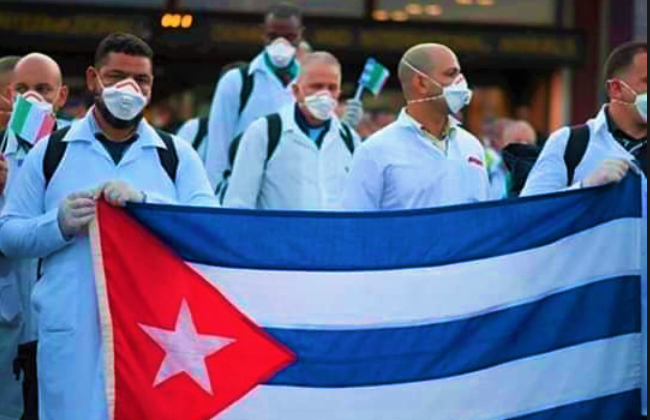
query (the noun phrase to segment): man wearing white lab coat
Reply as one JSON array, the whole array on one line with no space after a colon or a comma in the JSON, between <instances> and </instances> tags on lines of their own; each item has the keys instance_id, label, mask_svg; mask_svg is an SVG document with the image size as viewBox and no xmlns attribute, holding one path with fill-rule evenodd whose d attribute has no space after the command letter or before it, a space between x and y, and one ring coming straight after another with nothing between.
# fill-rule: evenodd
<instances>
[{"instance_id":1,"label":"man wearing white lab coat","mask_svg":"<svg viewBox=\"0 0 650 420\"><path fill-rule=\"evenodd\" d=\"M277 112L284 107L294 102L291 86L299 74L299 65L296 59L298 48L303 39L303 24L301 11L293 6L281 5L271 8L265 18L264 33L265 50L252 61L249 66L231 70L219 81L214 97L209 120L206 156L206 167L211 184L215 189L222 180L226 171L230 169L229 152L231 144L235 138L247 130L249 126L259 118Z\"/></svg>"},{"instance_id":2,"label":"man wearing white lab coat","mask_svg":"<svg viewBox=\"0 0 650 420\"><path fill-rule=\"evenodd\" d=\"M630 43L618 47L611 55L607 62L605 71L609 103L605 105L597 117L587 123L589 131L589 142L574 174L570 175L565 160L565 153L570 144L571 130L567 128L561 130L551 136L529 178L522 195L529 196L554 193L562 190L595 187L618 182L623 179L632 167L644 176L644 201L647 206L647 134L648 50L647 43ZM644 259L646 266L643 288L644 355L646 369L643 369L645 384L643 395L644 401L644 416L647 416L647 241L643 241L646 248ZM643 233L647 240L647 222Z\"/></svg>"},{"instance_id":3,"label":"man wearing white lab coat","mask_svg":"<svg viewBox=\"0 0 650 420\"><path fill-rule=\"evenodd\" d=\"M38 275L38 261L34 259L11 259L0 256L0 315L0 334L0 382L4 384L0 392L0 420L7 411L23 412L22 420L37 419L38 395L35 364L37 333L37 319L31 304L31 294ZM62 78L60 67L53 59L42 54L34 53L24 57L16 65L11 86L12 95L20 95L55 115L65 104L68 92ZM11 191L19 173L21 165L33 145L23 139L19 139L10 131L6 136L0 135L4 139L1 152L7 166L7 180L0 194L1 208L7 195ZM17 370L22 378L22 382L18 382L13 368L15 359ZM67 126L68 121L58 121L55 129ZM8 393L15 394L10 397L13 401L7 401ZM8 111L13 106L9 102Z\"/></svg>"},{"instance_id":4,"label":"man wearing white lab coat","mask_svg":"<svg viewBox=\"0 0 650 420\"><path fill-rule=\"evenodd\" d=\"M416 46L406 53L400 65L400 77L408 105L402 112L398 121L371 137L361 146L356 154L344 194L343 203L346 210L357 211L380 211L430 208L479 202L489 199L490 188L484 148L474 136L462 128L451 115L459 112L470 102L472 94L462 73L458 58L448 47L434 44Z\"/></svg>"},{"instance_id":5,"label":"man wearing white lab coat","mask_svg":"<svg viewBox=\"0 0 650 420\"><path fill-rule=\"evenodd\" d=\"M43 276L35 287L33 298L39 317L39 337L38 358L39 372L40 420L107 420L104 367L105 354L101 339L98 309L87 226L94 220L96 200L104 197L111 205L122 206L129 202L162 202L209 206L215 203L205 172L198 156L186 142L155 131L143 118L144 109L150 98L153 85L152 51L143 41L133 36L121 34L109 36L99 46L94 65L87 70L87 86L95 96L95 105L84 119L75 122L62 137L60 133L38 143L26 159L0 219L0 250L11 258L43 258Z\"/></svg>"},{"instance_id":6,"label":"man wearing white lab coat","mask_svg":"<svg viewBox=\"0 0 650 420\"><path fill-rule=\"evenodd\" d=\"M263 118L254 123L245 134L238 151L233 173L224 203L225 207L268 210L287 210L322 211L340 209L341 196L354 151L361 141L349 127L343 125L334 114L341 92L342 75L341 65L335 57L328 53L309 54L303 61L301 75L293 87L296 103L284 108L274 117ZM277 147L269 148L273 129L269 129L273 118L282 124L277 134Z\"/></svg>"}]
</instances>

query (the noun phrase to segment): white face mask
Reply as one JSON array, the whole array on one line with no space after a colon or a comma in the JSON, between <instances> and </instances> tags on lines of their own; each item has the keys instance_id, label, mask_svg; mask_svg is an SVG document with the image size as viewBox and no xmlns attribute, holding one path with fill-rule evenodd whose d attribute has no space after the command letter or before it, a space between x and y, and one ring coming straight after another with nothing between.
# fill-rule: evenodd
<instances>
[{"instance_id":1,"label":"white face mask","mask_svg":"<svg viewBox=\"0 0 650 420\"><path fill-rule=\"evenodd\" d=\"M283 69L289 66L295 58L297 53L297 48L284 38L279 38L266 47L266 52L274 65L279 68Z\"/></svg>"},{"instance_id":2,"label":"white face mask","mask_svg":"<svg viewBox=\"0 0 650 420\"><path fill-rule=\"evenodd\" d=\"M315 118L321 121L327 121L331 119L338 104L337 100L333 98L329 92L323 91L305 98L305 105L310 114Z\"/></svg>"},{"instance_id":3,"label":"white face mask","mask_svg":"<svg viewBox=\"0 0 650 420\"><path fill-rule=\"evenodd\" d=\"M128 79L121 81L110 87L105 87L98 77L99 82L103 89L102 94L102 98L109 112L117 119L125 121L131 121L138 117L146 107L148 102L147 98L143 95L141 90L137 83L132 79Z\"/></svg>"},{"instance_id":4,"label":"white face mask","mask_svg":"<svg viewBox=\"0 0 650 420\"><path fill-rule=\"evenodd\" d=\"M647 94L638 95L636 100L636 104L637 110L642 117L647 123L648 119L648 94L646 93Z\"/></svg>"},{"instance_id":5,"label":"white face mask","mask_svg":"<svg viewBox=\"0 0 650 420\"><path fill-rule=\"evenodd\" d=\"M648 118L648 93L640 94L637 92L624 81L620 80L620 83L629 90L637 97L634 103L630 103L618 100L612 100L615 102L623 104L629 106L634 106L639 114L644 120L647 124Z\"/></svg>"},{"instance_id":6,"label":"white face mask","mask_svg":"<svg viewBox=\"0 0 650 420\"><path fill-rule=\"evenodd\" d=\"M451 113L456 114L468 105L470 104L473 97L473 93L469 86L465 77L461 74L450 86L444 87L438 82L431 77L416 68L408 62L404 61L407 66L420 75L424 77L440 87L444 92L440 95L422 99L409 101L409 104L415 104L436 101L444 98Z\"/></svg>"},{"instance_id":7,"label":"white face mask","mask_svg":"<svg viewBox=\"0 0 650 420\"><path fill-rule=\"evenodd\" d=\"M38 93L34 91L29 91L22 95L24 99L32 103L44 112L50 114L54 115L54 108L52 104L48 102Z\"/></svg>"}]
</instances>

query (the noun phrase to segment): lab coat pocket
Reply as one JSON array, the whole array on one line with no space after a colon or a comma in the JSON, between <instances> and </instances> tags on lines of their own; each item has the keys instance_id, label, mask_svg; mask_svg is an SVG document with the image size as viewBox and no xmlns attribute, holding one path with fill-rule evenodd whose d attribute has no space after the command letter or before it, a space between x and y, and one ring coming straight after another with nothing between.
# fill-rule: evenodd
<instances>
[{"instance_id":1,"label":"lab coat pocket","mask_svg":"<svg viewBox=\"0 0 650 420\"><path fill-rule=\"evenodd\" d=\"M77 312L76 292L76 277L71 273L65 273L60 275L54 276L46 274L36 283L32 297L37 312L38 312L40 325L39 329L41 332L54 333L74 332Z\"/></svg>"},{"instance_id":2,"label":"lab coat pocket","mask_svg":"<svg viewBox=\"0 0 650 420\"><path fill-rule=\"evenodd\" d=\"M39 384L47 384L40 387L39 392L40 403L45 413L45 418L72 418L76 403L73 401L75 382L74 384L76 362L75 357L75 334L70 332L54 333L47 332L40 335L39 339L37 360L38 368Z\"/></svg>"},{"instance_id":3,"label":"lab coat pocket","mask_svg":"<svg viewBox=\"0 0 650 420\"><path fill-rule=\"evenodd\" d=\"M18 321L18 317L22 310L19 293L14 283L3 283L0 279L0 325L12 325Z\"/></svg>"}]
</instances>

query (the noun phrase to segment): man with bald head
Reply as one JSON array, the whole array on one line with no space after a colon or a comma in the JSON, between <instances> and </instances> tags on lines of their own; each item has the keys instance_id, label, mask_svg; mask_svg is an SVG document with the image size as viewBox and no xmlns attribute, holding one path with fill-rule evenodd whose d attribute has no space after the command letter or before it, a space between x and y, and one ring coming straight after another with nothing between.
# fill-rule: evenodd
<instances>
[{"instance_id":1,"label":"man with bald head","mask_svg":"<svg viewBox=\"0 0 650 420\"><path fill-rule=\"evenodd\" d=\"M336 117L335 113L341 93L342 71L339 61L332 55L326 52L318 52L303 57L301 71L296 83L292 87L295 103L283 108L280 112L256 121L244 134L236 156L233 173L226 194L224 206L234 208L273 210L301 210L306 211L333 210L340 207L340 201L345 179L352 160L352 156L360 141L356 133Z\"/></svg>"},{"instance_id":2,"label":"man with bald head","mask_svg":"<svg viewBox=\"0 0 650 420\"><path fill-rule=\"evenodd\" d=\"M489 200L489 182L485 162L485 151L479 141L471 134L462 128L454 116L470 103L472 96L456 54L444 45L426 44L414 47L406 53L400 64L399 75L407 105L396 122L368 139L356 154L344 194L343 202L345 209L353 211L380 211L430 208L479 202Z\"/></svg>"},{"instance_id":3,"label":"man with bald head","mask_svg":"<svg viewBox=\"0 0 650 420\"><path fill-rule=\"evenodd\" d=\"M12 412L24 411L22 420L38 419L38 394L36 372L36 356L37 322L31 301L32 290L38 276L38 262L34 260L14 260L0 257L0 314L9 314L3 325L0 315L0 334L6 341L0 344L3 349L0 359L0 381L3 385L3 392L12 392ZM39 104L54 115L65 104L67 97L67 88L64 84L60 67L53 59L43 54L33 53L22 58L15 66L10 89L12 96L11 104L17 95L21 95L29 101ZM6 185L1 185L0 197L4 202L4 196L13 188L12 183L16 180L22 162L33 146L29 143L9 132L2 144L2 153L8 168L8 177ZM22 395L22 402L20 398L20 383L16 381L15 375L23 378ZM70 124L66 121L57 121L58 129ZM0 416L5 403L0 394Z\"/></svg>"}]
</instances>

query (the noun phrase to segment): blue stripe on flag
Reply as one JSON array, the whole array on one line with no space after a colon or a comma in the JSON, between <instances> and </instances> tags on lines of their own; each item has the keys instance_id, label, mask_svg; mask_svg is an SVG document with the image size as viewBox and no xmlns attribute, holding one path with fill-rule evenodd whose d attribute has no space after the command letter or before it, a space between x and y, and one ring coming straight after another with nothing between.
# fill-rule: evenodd
<instances>
[{"instance_id":1,"label":"blue stripe on flag","mask_svg":"<svg viewBox=\"0 0 650 420\"><path fill-rule=\"evenodd\" d=\"M610 186L595 190L571 192L518 200L430 210L371 214L268 212L183 208L168 206L134 205L129 208L133 215L188 262L231 268L296 271L366 271L432 267L500 256L548 245L566 237L614 220L641 217L641 179L635 176L627 179L622 186Z\"/></svg>"},{"instance_id":2,"label":"blue stripe on flag","mask_svg":"<svg viewBox=\"0 0 650 420\"><path fill-rule=\"evenodd\" d=\"M576 420L580 419L597 420L640 420L641 400L641 391L634 391L567 406L531 415L509 419L510 420Z\"/></svg>"},{"instance_id":3,"label":"blue stripe on flag","mask_svg":"<svg viewBox=\"0 0 650 420\"><path fill-rule=\"evenodd\" d=\"M639 277L622 277L593 284L552 296L536 302L474 318L448 323L406 328L329 331L268 329L269 333L297 353L298 363L273 378L269 384L317 388L335 388L373 386L433 380L478 371L510 362L589 342L641 332L641 309L640 304L641 282Z\"/></svg>"}]
</instances>

